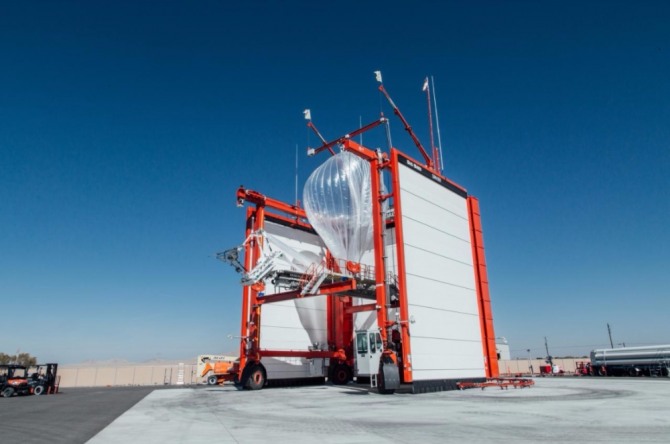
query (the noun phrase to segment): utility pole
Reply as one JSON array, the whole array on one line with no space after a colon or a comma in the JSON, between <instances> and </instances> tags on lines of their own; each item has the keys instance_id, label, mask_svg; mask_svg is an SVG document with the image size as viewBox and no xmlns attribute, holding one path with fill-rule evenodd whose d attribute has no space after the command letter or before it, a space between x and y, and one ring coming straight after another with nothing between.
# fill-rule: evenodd
<instances>
[{"instance_id":1,"label":"utility pole","mask_svg":"<svg viewBox=\"0 0 670 444\"><path fill-rule=\"evenodd\" d=\"M614 348L612 338L610 325L611 324L607 323L607 327L608 331L609 339L611 347L612 348Z\"/></svg>"},{"instance_id":2,"label":"utility pole","mask_svg":"<svg viewBox=\"0 0 670 444\"><path fill-rule=\"evenodd\" d=\"M534 372L533 373L533 368L531 358L531 349L527 349L528 354L528 358L529 368L531 375L532 376Z\"/></svg>"}]
</instances>

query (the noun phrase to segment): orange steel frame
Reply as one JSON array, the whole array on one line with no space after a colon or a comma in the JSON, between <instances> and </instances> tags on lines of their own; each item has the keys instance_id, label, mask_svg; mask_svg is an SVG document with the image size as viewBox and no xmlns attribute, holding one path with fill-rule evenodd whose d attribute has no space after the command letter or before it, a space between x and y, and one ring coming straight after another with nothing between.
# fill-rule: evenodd
<instances>
[{"instance_id":1,"label":"orange steel frame","mask_svg":"<svg viewBox=\"0 0 670 444\"><path fill-rule=\"evenodd\" d=\"M499 374L498 360L495 340L495 336L489 291L487 271L485 257L482 226L478 200L471 195L467 200L469 216L476 286L478 299L478 304L484 354L486 361L486 374L488 378L497 378Z\"/></svg>"},{"instance_id":2,"label":"orange steel frame","mask_svg":"<svg viewBox=\"0 0 670 444\"><path fill-rule=\"evenodd\" d=\"M289 357L328 358L345 361L348 357L343 348L347 345L344 333L333 337L331 332L346 330L347 322L342 319L350 300L342 301L340 297L329 296L329 320L334 317L340 324L329 321L329 338L334 351L269 350L261 348L261 308L263 304L308 297L345 293L356 289L356 281L352 279L346 281L322 285L317 294L302 297L299 291L292 291L265 296L259 296L263 289L261 285L243 286L241 330L240 335L240 360L234 371L236 376L240 381L244 369L249 362L259 362L262 357ZM240 187L237 191L237 202L239 206L245 202L252 203L255 207L247 207L246 226L246 237L248 241L245 245L245 270L253 269L260 257L261 249L258 238L250 237L252 233L264 228L266 218L270 217L292 226L312 230L312 226L305 222L306 216L303 209L268 197L258 192ZM267 211L268 208L284 214ZM353 331L348 335L353 339Z\"/></svg>"},{"instance_id":3,"label":"orange steel frame","mask_svg":"<svg viewBox=\"0 0 670 444\"><path fill-rule=\"evenodd\" d=\"M398 363L402 382L409 383L413 382L411 359L411 347L405 259L399 177L399 158L403 157L427 169L438 177L465 192L463 188L445 178L435 171L432 164L425 165L403 154L395 148L391 149L389 158L387 154L371 150L346 137L337 140L343 149L355 154L370 163L372 201L375 278L377 282L375 303L353 306L350 297L342 295L356 288L355 279L322 286L315 296L328 295L327 328L330 351L282 350L260 349L261 306L266 303L290 300L301 297L299 290L259 297L262 286L245 286L243 291L240 351L240 359L236 377L241 378L242 372L249 361L258 363L262 357L285 357L330 358L353 365L353 314L362 311L377 311L377 321L385 348L385 353L393 355L393 360ZM478 200L470 195L467 199L481 332L487 377L497 377L499 373L485 259ZM260 256L261 246L258 239L250 236L253 232L263 229L266 217L271 217L288 225L312 230L305 213L300 207L269 198L257 192L240 187L237 192L238 206L246 201L256 206L247 208L246 237L249 241L245 244L245 269L251 270ZM388 299L384 261L385 256L384 233L388 221L382 219L382 203L389 198L393 198L393 228L395 237L397 273L399 322L387 320L390 303ZM380 187L381 171L385 169L390 171L392 191L384 196ZM399 349L397 354L390 345L392 326L399 329ZM328 262L335 271L339 271L332 257L327 253ZM282 213L267 212L268 208Z\"/></svg>"}]
</instances>

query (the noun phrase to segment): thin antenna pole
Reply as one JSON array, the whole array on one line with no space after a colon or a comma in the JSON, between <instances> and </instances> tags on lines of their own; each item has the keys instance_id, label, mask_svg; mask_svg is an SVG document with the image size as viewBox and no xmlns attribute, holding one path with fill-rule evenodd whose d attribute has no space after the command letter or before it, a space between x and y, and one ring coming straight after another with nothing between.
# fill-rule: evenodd
<instances>
[{"instance_id":1,"label":"thin antenna pole","mask_svg":"<svg viewBox=\"0 0 670 444\"><path fill-rule=\"evenodd\" d=\"M363 116L359 115L359 129L362 128L362 117ZM363 134L361 131L360 138L360 145L363 145Z\"/></svg>"},{"instance_id":2,"label":"thin antenna pole","mask_svg":"<svg viewBox=\"0 0 670 444\"><path fill-rule=\"evenodd\" d=\"M439 119L438 112L435 89L434 84L434 79L431 75L432 90L433 96L433 101L435 112L436 125L437 129L438 145L440 164L439 168L441 173L444 169L443 156L440 129Z\"/></svg>"},{"instance_id":3,"label":"thin antenna pole","mask_svg":"<svg viewBox=\"0 0 670 444\"><path fill-rule=\"evenodd\" d=\"M298 192L298 144L296 144L295 151L295 205L299 207Z\"/></svg>"},{"instance_id":4,"label":"thin antenna pole","mask_svg":"<svg viewBox=\"0 0 670 444\"><path fill-rule=\"evenodd\" d=\"M392 141L391 137L390 124L388 120L386 120L385 123L385 127L388 146L389 151L393 148Z\"/></svg>"},{"instance_id":5,"label":"thin antenna pole","mask_svg":"<svg viewBox=\"0 0 670 444\"><path fill-rule=\"evenodd\" d=\"M424 82L423 89L426 92L427 106L429 125L430 140L431 152L432 153L435 170L439 172L439 160L437 151L434 142L434 137L432 117L431 101L430 92L430 86L428 81L428 77L426 77Z\"/></svg>"},{"instance_id":6,"label":"thin antenna pole","mask_svg":"<svg viewBox=\"0 0 670 444\"><path fill-rule=\"evenodd\" d=\"M607 323L607 327L608 331L609 339L611 347L612 348L614 348L613 345L611 330L610 325L611 324Z\"/></svg>"}]
</instances>

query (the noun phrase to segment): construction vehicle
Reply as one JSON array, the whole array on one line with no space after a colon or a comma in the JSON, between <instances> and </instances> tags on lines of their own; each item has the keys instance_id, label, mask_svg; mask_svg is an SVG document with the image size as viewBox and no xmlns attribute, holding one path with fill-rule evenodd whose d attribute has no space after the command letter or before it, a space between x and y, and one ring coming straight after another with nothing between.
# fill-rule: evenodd
<instances>
[{"instance_id":1,"label":"construction vehicle","mask_svg":"<svg viewBox=\"0 0 670 444\"><path fill-rule=\"evenodd\" d=\"M28 376L26 367L18 365L2 365L0 368L0 392L4 398L9 398L15 395L22 395L33 394L33 387L28 384Z\"/></svg>"},{"instance_id":2,"label":"construction vehicle","mask_svg":"<svg viewBox=\"0 0 670 444\"><path fill-rule=\"evenodd\" d=\"M309 110L304 111L309 125L323 143L319 148L308 148L308 156L328 151L332 156L308 178L303 195L304 209L240 186L236 194L238 207L247 204L245 241L240 245L218 254L218 258L231 264L242 276L242 309L240 338L240 356L223 379L232 381L240 388L258 390L269 384L320 383L346 384L352 380L366 381L381 394L392 394L403 385L415 392L455 389L463 382L483 383L499 374L478 201L460 186L443 176L435 146L430 157L380 82L381 74L376 72L380 92L387 98L424 160L413 159L389 144L389 152L367 148L353 138L378 126L389 124L384 115L367 125L327 142L312 123Z\"/></svg>"},{"instance_id":3,"label":"construction vehicle","mask_svg":"<svg viewBox=\"0 0 670 444\"><path fill-rule=\"evenodd\" d=\"M670 345L654 345L652 346L629 347L605 349L598 349L591 351L590 356L591 366L590 370L592 375L597 376L658 376L665 377L669 376L670 362Z\"/></svg>"},{"instance_id":4,"label":"construction vehicle","mask_svg":"<svg viewBox=\"0 0 670 444\"><path fill-rule=\"evenodd\" d=\"M39 395L56 393L58 390L58 381L57 370L58 364L52 363L47 364L41 364L28 367L17 365L0 365L0 392L2 396L8 398L17 395Z\"/></svg>"},{"instance_id":5,"label":"construction vehicle","mask_svg":"<svg viewBox=\"0 0 670 444\"><path fill-rule=\"evenodd\" d=\"M238 358L232 356L207 354L209 355L201 355L197 357L197 373L199 377L204 378L208 385L214 385L221 384L226 381L226 376Z\"/></svg>"}]
</instances>

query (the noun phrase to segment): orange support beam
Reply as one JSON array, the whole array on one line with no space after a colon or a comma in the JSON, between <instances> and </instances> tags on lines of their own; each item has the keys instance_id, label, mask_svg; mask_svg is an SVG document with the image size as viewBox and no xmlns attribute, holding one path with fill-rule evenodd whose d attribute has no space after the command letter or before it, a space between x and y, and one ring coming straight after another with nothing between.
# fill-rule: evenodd
<instances>
[{"instance_id":1,"label":"orange support beam","mask_svg":"<svg viewBox=\"0 0 670 444\"><path fill-rule=\"evenodd\" d=\"M361 312L378 310L377 309L378 307L376 303L371 304L357 305L346 308L345 312L349 314L357 313Z\"/></svg>"},{"instance_id":2,"label":"orange support beam","mask_svg":"<svg viewBox=\"0 0 670 444\"><path fill-rule=\"evenodd\" d=\"M264 296L260 296L256 299L258 304L271 303L311 297L336 294L340 294L352 291L356 289L356 279L348 279L346 280L322 284L319 288L317 294L301 295L300 290L296 290L268 295Z\"/></svg>"},{"instance_id":3,"label":"orange support beam","mask_svg":"<svg viewBox=\"0 0 670 444\"><path fill-rule=\"evenodd\" d=\"M316 358L329 358L333 359L346 360L346 356L342 350L332 351L319 351L297 350L275 350L263 349L258 351L261 357L293 357Z\"/></svg>"},{"instance_id":4,"label":"orange support beam","mask_svg":"<svg viewBox=\"0 0 670 444\"><path fill-rule=\"evenodd\" d=\"M495 336L489 291L485 254L481 222L481 218L478 200L471 196L467 199L470 224L471 237L476 283L484 356L486 360L486 370L488 378L497 378L499 375L498 361L495 340Z\"/></svg>"}]
</instances>

